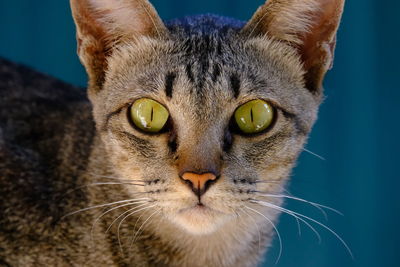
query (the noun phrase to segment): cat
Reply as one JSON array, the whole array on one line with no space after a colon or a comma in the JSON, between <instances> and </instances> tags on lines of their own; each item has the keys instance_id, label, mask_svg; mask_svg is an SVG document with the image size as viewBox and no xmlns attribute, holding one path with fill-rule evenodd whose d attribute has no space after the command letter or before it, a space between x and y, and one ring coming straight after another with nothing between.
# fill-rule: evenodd
<instances>
[{"instance_id":1,"label":"cat","mask_svg":"<svg viewBox=\"0 0 400 267\"><path fill-rule=\"evenodd\" d=\"M281 207L284 197L284 186L317 116L317 111L323 97L322 82L326 72L332 65L337 31L345 0L270 0L260 7L247 23L214 15L202 15L163 22L152 5L146 0L71 0L72 13L77 27L78 54L89 76L88 100L83 90L5 60L0 60L0 265L12 266L255 266L260 263L275 234L278 215L282 212L291 213Z\"/></svg>"}]
</instances>

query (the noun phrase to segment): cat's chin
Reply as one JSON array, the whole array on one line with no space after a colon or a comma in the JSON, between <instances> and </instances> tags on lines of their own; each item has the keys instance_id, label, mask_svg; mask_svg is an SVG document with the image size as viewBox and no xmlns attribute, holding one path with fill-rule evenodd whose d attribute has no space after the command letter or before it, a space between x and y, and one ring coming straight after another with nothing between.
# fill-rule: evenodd
<instances>
[{"instance_id":1,"label":"cat's chin","mask_svg":"<svg viewBox=\"0 0 400 267\"><path fill-rule=\"evenodd\" d=\"M197 205L196 206L184 209L179 211L176 215L171 218L172 221L186 231L191 234L198 235L205 235L212 234L223 226L230 218L225 214L205 206Z\"/></svg>"}]
</instances>

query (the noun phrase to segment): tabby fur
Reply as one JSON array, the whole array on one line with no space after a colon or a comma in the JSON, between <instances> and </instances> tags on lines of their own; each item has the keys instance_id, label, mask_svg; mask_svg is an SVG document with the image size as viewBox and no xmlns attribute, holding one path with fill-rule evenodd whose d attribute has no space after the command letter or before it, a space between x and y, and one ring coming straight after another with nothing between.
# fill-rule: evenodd
<instances>
[{"instance_id":1,"label":"tabby fur","mask_svg":"<svg viewBox=\"0 0 400 267\"><path fill-rule=\"evenodd\" d=\"M258 192L280 194L315 122L322 97L322 79L332 64L336 33L343 7L344 0L270 0L258 10L248 23L212 15L190 17L163 23L148 0L70 0L77 28L78 54L89 75L88 101L82 90L4 60L0 62L0 264L10 266L257 266L273 238L279 211L257 204L253 200L262 200L278 206L282 205L282 199L262 196ZM235 132L231 125L233 113L237 107L252 99L263 99L274 105L276 117L272 127L264 133L248 136ZM166 106L172 119L168 132L149 135L135 129L128 119L128 110L134 100L143 97L151 98ZM203 207L197 207L198 199L179 177L183 171L219 173L219 178L201 198ZM136 203L125 202L91 209L87 208L128 199L137 199Z\"/></svg>"}]
</instances>

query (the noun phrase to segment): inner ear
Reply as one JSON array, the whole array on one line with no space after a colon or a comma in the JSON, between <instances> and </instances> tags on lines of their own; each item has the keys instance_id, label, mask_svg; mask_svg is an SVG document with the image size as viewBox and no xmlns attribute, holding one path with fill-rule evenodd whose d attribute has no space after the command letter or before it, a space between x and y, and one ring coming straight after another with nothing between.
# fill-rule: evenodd
<instances>
[{"instance_id":1,"label":"inner ear","mask_svg":"<svg viewBox=\"0 0 400 267\"><path fill-rule=\"evenodd\" d=\"M259 8L244 28L243 33L251 37L266 35L287 43L295 48L301 56L305 72L305 83L307 88L312 92L316 94L321 92L323 78L332 65L336 40L336 34L343 10L344 0L270 0Z\"/></svg>"},{"instance_id":2,"label":"inner ear","mask_svg":"<svg viewBox=\"0 0 400 267\"><path fill-rule=\"evenodd\" d=\"M101 89L104 82L104 78L107 67L107 59L119 44L126 42L138 42L142 37L157 38L165 38L167 31L161 19L152 5L146 0L71 0L71 7L74 19L77 29L78 53L82 63L85 67L89 77L89 90L95 92Z\"/></svg>"}]
</instances>

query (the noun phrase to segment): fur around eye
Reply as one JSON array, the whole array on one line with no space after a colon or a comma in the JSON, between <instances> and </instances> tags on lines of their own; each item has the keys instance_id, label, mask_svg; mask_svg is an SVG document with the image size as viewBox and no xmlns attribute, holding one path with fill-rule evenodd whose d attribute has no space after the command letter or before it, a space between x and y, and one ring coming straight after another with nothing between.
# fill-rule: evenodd
<instances>
[{"instance_id":1,"label":"fur around eye","mask_svg":"<svg viewBox=\"0 0 400 267\"><path fill-rule=\"evenodd\" d=\"M163 129L166 124L169 117L169 113L167 109L162 105L156 101L148 98L142 98L135 101L131 106L129 112L130 119L132 120L133 124L141 130L151 133L158 133Z\"/></svg>"}]
</instances>

